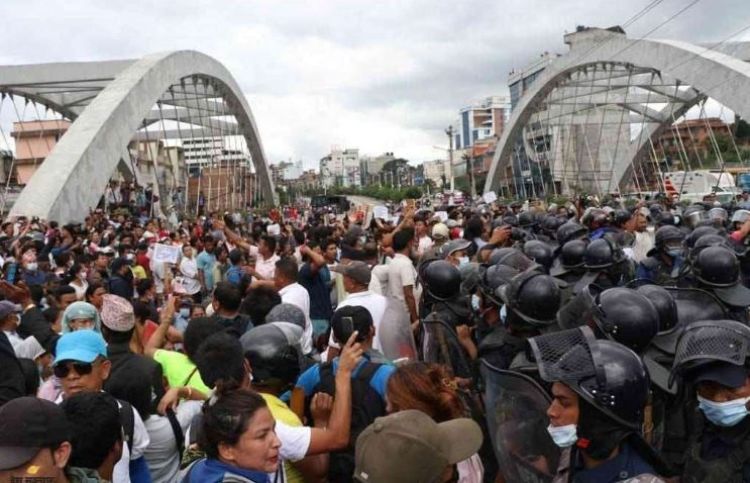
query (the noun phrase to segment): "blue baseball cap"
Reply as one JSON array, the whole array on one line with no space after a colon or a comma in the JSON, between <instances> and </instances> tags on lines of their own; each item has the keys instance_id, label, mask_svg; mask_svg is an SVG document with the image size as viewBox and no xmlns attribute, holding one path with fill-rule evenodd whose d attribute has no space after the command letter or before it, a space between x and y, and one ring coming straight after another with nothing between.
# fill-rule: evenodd
<instances>
[{"instance_id":1,"label":"blue baseball cap","mask_svg":"<svg viewBox=\"0 0 750 483\"><path fill-rule=\"evenodd\" d=\"M63 334L57 342L55 359L54 364L64 361L76 361L90 363L100 356L107 357L107 351L106 344L101 334L92 330L80 330Z\"/></svg>"}]
</instances>

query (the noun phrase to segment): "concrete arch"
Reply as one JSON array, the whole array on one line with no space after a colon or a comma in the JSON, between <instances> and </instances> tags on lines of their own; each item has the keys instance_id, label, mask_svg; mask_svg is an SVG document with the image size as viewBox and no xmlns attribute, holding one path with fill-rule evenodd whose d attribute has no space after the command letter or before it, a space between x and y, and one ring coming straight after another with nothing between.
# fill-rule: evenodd
<instances>
[{"instance_id":1,"label":"concrete arch","mask_svg":"<svg viewBox=\"0 0 750 483\"><path fill-rule=\"evenodd\" d=\"M538 107L555 88L565 83L577 71L605 64L627 65L650 69L666 74L690 87L701 95L684 101L686 105L692 105L702 96L711 97L731 109L745 119L750 119L750 63L718 51L684 42L665 40L633 40L616 31L593 28L567 35L565 41L572 46L569 53L554 60L523 96L514 111L498 143L483 191L495 191L499 189L503 171L511 158L514 144ZM627 163L616 163L610 183L610 188L618 186L635 156L643 149L643 145L633 145L628 148ZM657 134L672 122L668 120L658 126L648 129L643 138L647 143L650 136Z\"/></svg>"},{"instance_id":2,"label":"concrete arch","mask_svg":"<svg viewBox=\"0 0 750 483\"><path fill-rule=\"evenodd\" d=\"M37 216L62 222L81 221L92 207L96 205L129 142L155 104L169 87L190 76L209 80L215 84L238 123L240 132L245 137L265 200L275 200L274 187L258 131L248 104L238 85L226 68L213 58L195 51L176 51L149 55L139 60L103 63L102 70L97 72L96 63L87 64L90 68L88 74L92 79L103 80L101 91L82 109L75 121L28 183L11 210L11 215ZM21 88L16 88L17 93L23 95ZM60 108L60 103L56 102L53 108ZM108 75L113 79L106 83Z\"/></svg>"}]
</instances>

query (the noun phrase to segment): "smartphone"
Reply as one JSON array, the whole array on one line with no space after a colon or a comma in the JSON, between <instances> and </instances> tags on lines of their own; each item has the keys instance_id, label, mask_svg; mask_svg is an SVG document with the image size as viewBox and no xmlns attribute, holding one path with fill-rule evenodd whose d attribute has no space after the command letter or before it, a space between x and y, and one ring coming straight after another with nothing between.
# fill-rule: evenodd
<instances>
[{"instance_id":1,"label":"smartphone","mask_svg":"<svg viewBox=\"0 0 750 483\"><path fill-rule=\"evenodd\" d=\"M16 279L17 275L18 264L16 263L9 263L8 266L6 273L6 278L7 282L11 284L15 284Z\"/></svg>"}]
</instances>

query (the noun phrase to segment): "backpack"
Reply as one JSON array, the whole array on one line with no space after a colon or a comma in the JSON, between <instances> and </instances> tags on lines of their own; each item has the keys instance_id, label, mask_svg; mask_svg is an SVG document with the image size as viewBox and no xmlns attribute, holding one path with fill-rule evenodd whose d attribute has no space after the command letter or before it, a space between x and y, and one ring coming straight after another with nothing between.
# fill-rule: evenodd
<instances>
[{"instance_id":1,"label":"backpack","mask_svg":"<svg viewBox=\"0 0 750 483\"><path fill-rule=\"evenodd\" d=\"M352 482L355 467L354 458L354 449L357 438L361 433L368 426L378 417L385 415L385 402L370 384L370 381L382 364L366 361L352 377L351 387L352 413L351 420L350 439L348 447L342 450L330 453L329 462L329 471L328 475L329 481L342 482ZM315 392L323 392L335 397L335 376L332 363L328 362L320 364L320 382Z\"/></svg>"},{"instance_id":2,"label":"backpack","mask_svg":"<svg viewBox=\"0 0 750 483\"><path fill-rule=\"evenodd\" d=\"M124 400L118 399L119 407L119 411L120 421L123 431L125 442L128 446L131 455L133 450L134 426L135 422L134 409L131 404Z\"/></svg>"}]
</instances>

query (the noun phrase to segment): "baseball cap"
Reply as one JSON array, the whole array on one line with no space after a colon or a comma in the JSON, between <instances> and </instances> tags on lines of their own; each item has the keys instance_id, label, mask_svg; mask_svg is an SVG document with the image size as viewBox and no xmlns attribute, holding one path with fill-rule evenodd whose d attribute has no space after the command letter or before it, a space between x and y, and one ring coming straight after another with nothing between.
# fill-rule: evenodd
<instances>
[{"instance_id":1,"label":"baseball cap","mask_svg":"<svg viewBox=\"0 0 750 483\"><path fill-rule=\"evenodd\" d=\"M449 236L449 231L448 227L443 223L438 223L433 226L432 233L432 237L435 238L447 239Z\"/></svg>"},{"instance_id":2,"label":"baseball cap","mask_svg":"<svg viewBox=\"0 0 750 483\"><path fill-rule=\"evenodd\" d=\"M356 444L354 479L366 483L407 483L436 481L446 467L467 459L478 451L483 441L481 429L472 419L460 418L441 423L437 423L424 413L416 410L407 410L378 418L359 435Z\"/></svg>"},{"instance_id":3,"label":"baseball cap","mask_svg":"<svg viewBox=\"0 0 750 483\"><path fill-rule=\"evenodd\" d=\"M107 357L107 351L106 344L101 334L92 330L85 329L63 334L57 342L54 364L68 360L89 363L93 362L99 356Z\"/></svg>"},{"instance_id":4,"label":"baseball cap","mask_svg":"<svg viewBox=\"0 0 750 483\"><path fill-rule=\"evenodd\" d=\"M265 319L266 323L277 322L287 322L298 326L304 329L306 325L306 320L304 312L298 307L289 303L282 303L273 307L267 314Z\"/></svg>"},{"instance_id":5,"label":"baseball cap","mask_svg":"<svg viewBox=\"0 0 750 483\"><path fill-rule=\"evenodd\" d=\"M330 269L333 271L349 277L361 284L365 285L369 285L371 277L370 267L365 263L361 261L353 261L347 264L339 264Z\"/></svg>"},{"instance_id":6,"label":"baseball cap","mask_svg":"<svg viewBox=\"0 0 750 483\"><path fill-rule=\"evenodd\" d=\"M0 301L0 320L5 319L9 314L16 312L20 312L22 309L20 305L11 302L6 300L2 300L4 301Z\"/></svg>"},{"instance_id":7,"label":"baseball cap","mask_svg":"<svg viewBox=\"0 0 750 483\"><path fill-rule=\"evenodd\" d=\"M62 408L49 401L33 397L21 397L10 401L0 408L0 470L7 470L16 468L31 460L41 449L57 447L60 443L70 440L71 434L70 425Z\"/></svg>"},{"instance_id":8,"label":"baseball cap","mask_svg":"<svg viewBox=\"0 0 750 483\"><path fill-rule=\"evenodd\" d=\"M444 258L458 251L467 250L471 246L471 242L469 240L461 239L457 239L449 242L443 246L441 251L440 256Z\"/></svg>"},{"instance_id":9,"label":"baseball cap","mask_svg":"<svg viewBox=\"0 0 750 483\"><path fill-rule=\"evenodd\" d=\"M733 388L738 388L744 385L748 376L748 371L744 367L721 361L716 361L698 367L692 371L692 377L693 383L706 382L714 382L726 387Z\"/></svg>"},{"instance_id":10,"label":"baseball cap","mask_svg":"<svg viewBox=\"0 0 750 483\"><path fill-rule=\"evenodd\" d=\"M103 298L101 314L101 322L109 329L116 332L126 332L132 330L135 324L134 310L132 304L125 299L119 296L111 294L104 294Z\"/></svg>"}]
</instances>

